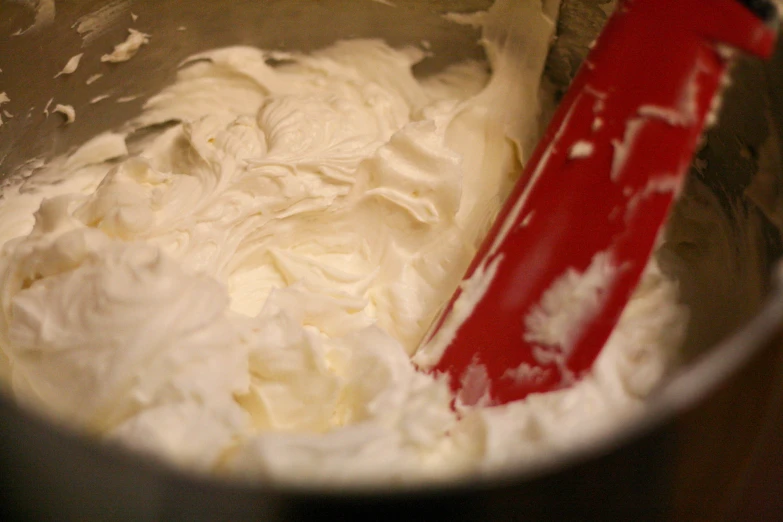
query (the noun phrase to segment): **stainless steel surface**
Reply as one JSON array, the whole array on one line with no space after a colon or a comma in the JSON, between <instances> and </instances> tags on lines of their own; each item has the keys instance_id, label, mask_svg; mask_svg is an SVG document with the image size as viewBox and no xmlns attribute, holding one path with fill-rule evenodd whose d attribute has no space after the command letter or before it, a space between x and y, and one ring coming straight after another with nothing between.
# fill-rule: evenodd
<instances>
[{"instance_id":1,"label":"stainless steel surface","mask_svg":"<svg viewBox=\"0 0 783 522\"><path fill-rule=\"evenodd\" d=\"M778 52L772 63L742 62L726 99L720 126L712 131L694 166L691 180L669 226L660 260L666 271L679 279L683 298L692 312L681 366L652 399L649 416L614 437L535 469L509 470L494 477L417 490L395 486L380 490L301 490L192 477L145 458L90 441L51 425L35 414L19 410L6 396L0 396L0 509L14 516L65 520L298 519L310 514L343 518L427 515L446 519L596 519L610 516L638 520L667 518L716 520L730 511L728 487L736 489L736 480L720 481L714 473L728 455L744 466L752 453L776 378L774 370L780 363L780 346L770 342L783 316L783 290L771 275L781 251L780 226L783 222L783 191L780 155L783 126L783 53ZM173 79L177 63L194 52L235 43L308 51L343 37L376 36L398 45L428 40L435 55L420 66L423 75L459 58L480 55L477 30L448 23L440 15L447 11L467 12L489 6L490 0L394 0L396 7L372 0L238 0L234 2L135 0L57 2L54 24L15 37L11 34L32 24L36 10L52 0L0 0L0 89L11 97L0 131L0 173L7 175L29 159L62 153L99 132L121 125L139 111L145 98ZM597 0L564 0L557 42L548 62L547 77L557 88L565 88L614 2ZM99 57L125 38L128 26L151 34L151 42L127 63L103 64ZM116 17L84 46L78 23L107 4L116 7ZM75 107L76 121L66 127L58 114L47 118L43 112L49 98ZM696 489L713 504L698 513L682 490ZM72 55L85 53L75 74L52 79ZM741 433L747 442L739 445L719 433ZM91 105L92 97L111 92L111 98ZM85 80L99 71L104 76L87 87ZM128 103L116 103L118 97L139 95Z\"/></svg>"}]
</instances>

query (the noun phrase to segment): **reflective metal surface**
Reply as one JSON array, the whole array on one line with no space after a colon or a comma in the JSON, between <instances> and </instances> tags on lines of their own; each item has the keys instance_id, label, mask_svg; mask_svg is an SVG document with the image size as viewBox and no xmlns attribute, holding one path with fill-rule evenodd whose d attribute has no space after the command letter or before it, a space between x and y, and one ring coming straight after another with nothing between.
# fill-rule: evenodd
<instances>
[{"instance_id":1,"label":"reflective metal surface","mask_svg":"<svg viewBox=\"0 0 783 522\"><path fill-rule=\"evenodd\" d=\"M508 470L494 477L435 488L390 487L383 490L299 490L194 477L133 454L86 440L16 407L8 397L0 394L0 512L8 517L67 520L295 520L317 515L323 518L354 518L527 519L719 519L739 504L737 479L723 480L712 470L748 463L772 396L781 352L773 337L783 316L783 292L770 275L781 252L780 227L783 223L783 188L780 155L783 126L783 53L778 52L772 63L742 62L727 93L720 125L712 130L693 167L691 180L667 230L660 258L665 271L679 280L683 299L691 308L691 319L680 367L651 400L650 415L616 436L535 469ZM423 75L457 59L480 55L477 29L445 22L442 12L466 12L488 7L490 0L394 0L395 7L373 0L254 0L218 1L128 0L100 1L0 0L0 90L11 98L0 131L0 173L7 175L31 158L61 154L99 132L119 126L139 112L145 98L173 80L177 64L192 53L222 45L247 44L270 48L310 50L344 37L382 37L396 46L428 40L434 53L417 71ZM564 0L556 43L547 63L547 80L563 91L614 2L598 0ZM150 34L152 40L130 62L101 64L99 57L125 38L128 26ZM50 99L76 108L76 122L66 126L59 115L45 117L44 108ZM55 6L54 23L11 36L28 27L50 4ZM85 53L75 74L53 78L72 55ZM95 104L89 101L103 93L112 96ZM86 80L99 72L104 76L87 86ZM697 489L699 502L682 492ZM744 439L740 445L725 433ZM122 104L118 98L139 96Z\"/></svg>"}]
</instances>

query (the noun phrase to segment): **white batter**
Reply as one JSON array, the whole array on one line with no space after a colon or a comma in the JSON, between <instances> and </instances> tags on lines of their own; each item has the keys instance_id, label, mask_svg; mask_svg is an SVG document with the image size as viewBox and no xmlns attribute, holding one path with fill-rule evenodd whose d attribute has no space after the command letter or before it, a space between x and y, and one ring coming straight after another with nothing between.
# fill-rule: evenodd
<instances>
[{"instance_id":1,"label":"white batter","mask_svg":"<svg viewBox=\"0 0 783 522\"><path fill-rule=\"evenodd\" d=\"M132 129L170 122L168 128L142 137L124 132L99 136L71 155L53 161L24 181L7 185L0 210L1 280L0 345L6 357L1 368L18 399L90 431L198 469L249 474L291 481L406 481L445 478L536 460L596 435L637 411L666 368L683 329L676 288L652 265L590 376L571 389L500 407L453 413L447 382L416 371L410 360L439 307L449 298L514 180L538 133L538 88L558 2L524 1L500 0L485 19L486 44L494 72L491 79L482 63L462 63L424 81L413 77L410 67L424 57L420 49L393 50L380 41L344 41L310 55L274 53L245 47L219 49L195 57L180 71L178 82L151 99Z\"/></svg>"}]
</instances>

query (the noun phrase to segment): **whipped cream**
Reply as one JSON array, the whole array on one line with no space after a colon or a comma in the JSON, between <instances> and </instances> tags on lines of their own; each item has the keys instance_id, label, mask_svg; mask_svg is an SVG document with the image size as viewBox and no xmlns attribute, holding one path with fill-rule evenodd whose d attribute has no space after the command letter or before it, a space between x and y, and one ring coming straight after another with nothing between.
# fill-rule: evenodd
<instances>
[{"instance_id":1,"label":"whipped cream","mask_svg":"<svg viewBox=\"0 0 783 522\"><path fill-rule=\"evenodd\" d=\"M555 25L557 2L499 0L481 20L493 74L482 62L459 63L430 78L416 79L410 69L426 55L418 48L393 49L379 40L350 40L306 55L232 46L195 55L181 66L177 81L149 100L142 114L121 131L99 135L71 154L32 168L5 186L0 207L0 348L0 372L18 400L96 435L152 453L189 468L299 482L413 481L443 479L536 461L600 434L642 409L644 397L661 378L682 335L683 322L675 285L652 264L590 375L571 388L503 406L453 411L446 379L417 371L411 360L434 317L455 288L537 139L541 106L539 84ZM529 368L510 369L529 379Z\"/></svg>"},{"instance_id":2,"label":"whipped cream","mask_svg":"<svg viewBox=\"0 0 783 522\"><path fill-rule=\"evenodd\" d=\"M51 113L61 113L65 119L65 123L69 124L74 122L76 117L75 109L71 105L57 104Z\"/></svg>"},{"instance_id":3,"label":"whipped cream","mask_svg":"<svg viewBox=\"0 0 783 522\"><path fill-rule=\"evenodd\" d=\"M78 67L82 57L83 57L84 53L79 53L79 54L72 56L68 61L61 71L56 74L54 78L64 75L69 75L75 72Z\"/></svg>"},{"instance_id":4,"label":"whipped cream","mask_svg":"<svg viewBox=\"0 0 783 522\"><path fill-rule=\"evenodd\" d=\"M104 54L101 58L101 62L108 62L115 63L127 61L135 55L142 46L148 43L150 35L141 32L131 28L128 28L128 36L126 40L116 45L111 53Z\"/></svg>"}]
</instances>

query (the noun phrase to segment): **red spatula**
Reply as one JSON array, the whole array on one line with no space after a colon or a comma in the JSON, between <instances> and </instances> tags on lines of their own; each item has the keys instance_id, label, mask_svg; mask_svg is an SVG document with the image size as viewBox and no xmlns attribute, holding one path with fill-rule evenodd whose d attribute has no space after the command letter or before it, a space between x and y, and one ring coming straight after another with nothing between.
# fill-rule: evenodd
<instances>
[{"instance_id":1,"label":"red spatula","mask_svg":"<svg viewBox=\"0 0 783 522\"><path fill-rule=\"evenodd\" d=\"M570 385L591 368L639 280L673 200L679 191L704 125L718 108L717 97L735 49L763 57L771 55L776 37L777 10L769 1L735 0L622 0L579 72L460 286L436 324L418 361L424 368L446 348L431 370L447 373L460 404L500 404Z\"/></svg>"}]
</instances>

